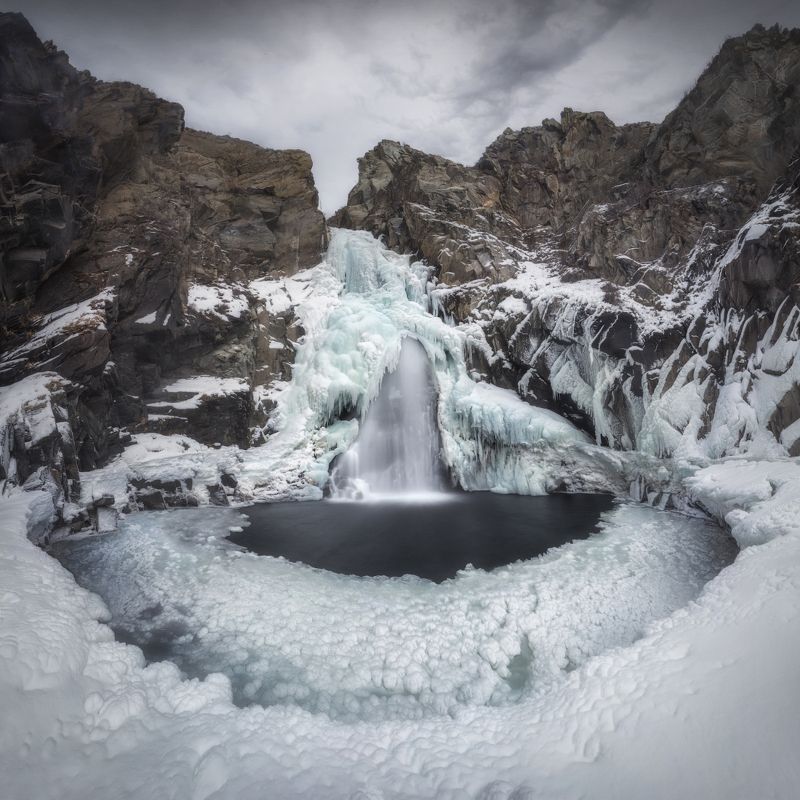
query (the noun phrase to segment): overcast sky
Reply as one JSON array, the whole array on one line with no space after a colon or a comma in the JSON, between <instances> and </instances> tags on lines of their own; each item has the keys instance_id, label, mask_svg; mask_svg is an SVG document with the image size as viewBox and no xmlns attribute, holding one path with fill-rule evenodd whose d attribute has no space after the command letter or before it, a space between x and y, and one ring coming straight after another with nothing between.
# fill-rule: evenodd
<instances>
[{"instance_id":1,"label":"overcast sky","mask_svg":"<svg viewBox=\"0 0 800 800\"><path fill-rule=\"evenodd\" d=\"M74 65L107 80L124 79L139 83L184 106L188 126L245 138L269 147L298 147L311 152L323 209L329 214L343 203L357 176L356 159L384 137L467 163L475 163L487 144L505 128L539 124L544 117L557 117L563 107L605 111L615 122L660 121L691 85L726 37L743 32L757 22L800 26L800 2L793 0L482 0L162 0L23 0L20 7L43 39L51 39L69 54Z\"/></svg>"}]
</instances>

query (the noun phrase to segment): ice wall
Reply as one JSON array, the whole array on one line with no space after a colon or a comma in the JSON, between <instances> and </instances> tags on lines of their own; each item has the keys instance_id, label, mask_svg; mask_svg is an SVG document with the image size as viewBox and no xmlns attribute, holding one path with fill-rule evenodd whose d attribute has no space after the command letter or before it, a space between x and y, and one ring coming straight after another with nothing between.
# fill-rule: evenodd
<instances>
[{"instance_id":1,"label":"ice wall","mask_svg":"<svg viewBox=\"0 0 800 800\"><path fill-rule=\"evenodd\" d=\"M572 448L586 446L587 437L566 420L549 411L529 405L514 392L486 384L467 368L464 351L474 333L469 326L453 327L429 312L429 268L384 248L373 236L364 231L333 230L327 258L321 265L289 279L256 282L252 288L277 308L291 303L306 334L299 343L292 380L270 394L277 407L265 431L268 443L247 455L248 462L261 469L267 465L302 476L312 494L325 486L331 461L348 450L360 434L373 437L369 413L387 372L393 372L400 361L403 341L414 339L431 368L437 399L435 416L442 439L441 459L458 484L465 488L540 494L575 475L575 458L585 459L585 450L572 452ZM361 459L367 448L358 447L344 462ZM603 477L592 474L592 489Z\"/></svg>"}]
</instances>

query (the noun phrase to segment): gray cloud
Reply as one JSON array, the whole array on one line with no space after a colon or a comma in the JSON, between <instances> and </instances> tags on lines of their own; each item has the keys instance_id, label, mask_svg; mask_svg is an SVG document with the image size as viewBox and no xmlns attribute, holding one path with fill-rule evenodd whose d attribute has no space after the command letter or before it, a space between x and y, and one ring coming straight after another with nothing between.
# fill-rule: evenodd
<instances>
[{"instance_id":1,"label":"gray cloud","mask_svg":"<svg viewBox=\"0 0 800 800\"><path fill-rule=\"evenodd\" d=\"M557 116L563 106L604 111L617 122L664 118L727 37L744 31L756 22L800 25L800 8L794 0L707 0L703 3L686 0L398 0L146 0L136 3L107 0L25 0L23 11L43 38L50 38L69 53L74 64L108 80L131 79L185 105L188 125L241 137L272 147L300 147L312 153L323 206L328 213L343 203L356 177L356 158L382 138L391 138L468 163L475 162L485 147L503 128L537 124L545 116Z\"/></svg>"}]
</instances>

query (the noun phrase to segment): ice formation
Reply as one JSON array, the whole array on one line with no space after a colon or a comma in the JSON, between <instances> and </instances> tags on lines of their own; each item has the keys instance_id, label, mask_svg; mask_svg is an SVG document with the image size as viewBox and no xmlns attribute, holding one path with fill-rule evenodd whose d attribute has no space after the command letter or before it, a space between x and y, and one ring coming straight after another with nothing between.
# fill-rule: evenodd
<instances>
[{"instance_id":1,"label":"ice formation","mask_svg":"<svg viewBox=\"0 0 800 800\"><path fill-rule=\"evenodd\" d=\"M6 797L68 800L116 795L144 800L168 793L176 797L252 800L264 797L381 800L570 797L591 790L596 797L791 797L800 777L793 750L800 718L795 673L800 654L798 635L800 563L800 468L795 461L764 463L729 462L702 470L686 484L691 496L729 524L743 543L760 535L690 603L661 622L646 622L660 612L645 597L680 604L696 594L704 575L698 560L707 526L700 522L700 538L680 533L671 521L682 519L624 505L616 520L635 524L652 548L637 545L638 532L609 526L600 538L555 552L537 564L510 566L499 577L469 572L443 586L424 589L415 582L346 581L283 562L222 551L219 529L239 519L234 511L219 511L211 541L201 542L197 531L131 532L128 551L156 582L179 593L160 614L200 614L210 623L200 638L230 649L235 660L246 665L254 647L267 653L266 630L285 648L293 633L279 630L290 613L297 613L295 657L309 657L312 671L294 670L277 649L270 654L286 670L288 694L276 706L239 709L231 703L231 683L221 675L186 680L169 662L145 666L140 650L116 642L104 624L109 614L97 597L78 587L67 571L25 539L25 525L53 512L47 492L21 494L5 502L0 525L0 695L4 720L24 720L24 725L0 725L0 764ZM304 710L315 702L303 687L317 686L322 704L336 705L330 682L339 668L346 683L367 690L360 697L366 714L376 707L368 699L370 686L385 710L394 692L399 705L414 708L415 697L446 698L454 713L409 720L372 711L372 719L350 723ZM358 636L366 629L401 658L394 674ZM666 583L643 587L631 566L642 565L651 576L658 563L689 568L681 573L658 569ZM212 592L220 602L219 614L207 604L181 610L176 605L201 590ZM242 586L255 583L266 592L259 617L239 594ZM522 650L520 637L535 626L530 652L553 652L552 658L511 661ZM523 662L547 690L520 689L517 669ZM450 665L449 677L436 684L424 665ZM134 616L146 599L120 584ZM584 572L586 591L570 591L569 575ZM418 614L424 609L445 615L456 630ZM224 638L229 627L239 631L241 647ZM262 580L285 576L286 590ZM498 690L497 704L475 704ZM340 648L341 661L320 657ZM194 579L186 581L186 569L198 565ZM341 703L342 715L362 711ZM537 603L526 600L532 585Z\"/></svg>"},{"instance_id":2,"label":"ice formation","mask_svg":"<svg viewBox=\"0 0 800 800\"><path fill-rule=\"evenodd\" d=\"M572 446L587 446L588 438L571 423L551 411L525 403L514 392L489 385L469 372L464 354L472 333L469 328L454 327L429 312L429 270L425 265L388 250L366 231L333 230L326 260L319 266L289 279L256 282L250 286L272 309L293 307L306 333L299 345L291 382L270 397L278 403L270 425L271 438L247 460L274 459L277 453L301 470L310 484L319 490L326 483L330 461L352 445L386 374L397 367L404 339L411 338L421 345L431 365L438 399L437 420L442 439L441 458L456 482L464 488L540 494L569 470L564 467Z\"/></svg>"}]
</instances>

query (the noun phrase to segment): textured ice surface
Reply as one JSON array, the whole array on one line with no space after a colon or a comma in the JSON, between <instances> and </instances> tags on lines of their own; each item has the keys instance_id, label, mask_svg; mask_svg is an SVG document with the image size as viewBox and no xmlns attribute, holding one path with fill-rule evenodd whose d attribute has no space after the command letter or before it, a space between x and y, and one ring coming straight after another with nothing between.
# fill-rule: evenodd
<instances>
[{"instance_id":1,"label":"textured ice surface","mask_svg":"<svg viewBox=\"0 0 800 800\"><path fill-rule=\"evenodd\" d=\"M145 667L140 651L114 641L109 629L96 621L109 618L99 599L78 587L64 568L25 539L25 522L53 512L46 492L0 501L0 764L4 799L79 800L110 797L215 800L308 800L421 800L568 798L588 796L605 800L624 798L793 798L800 780L796 743L800 737L800 697L796 691L800 646L800 523L791 502L800 495L800 464L791 461L745 467L727 463L701 471L692 482L692 496L723 518L735 511L734 531L746 532L753 522L766 537L770 518L783 524L766 543L748 547L689 604L666 619L648 626L632 646L613 648L553 680L551 690L504 705L460 706L454 715L351 724L308 713L294 704L238 709L231 705L229 681L219 674L203 680L182 680L176 667L164 662ZM583 597L564 596L570 609L609 602L590 577ZM219 554L217 596L243 558ZM310 634L344 639L343 632L304 615ZM303 599L293 592L278 595L270 615ZM554 603L546 600L537 607L556 612L554 637L564 623ZM726 469L736 473L736 492L726 490ZM221 609L230 609L238 582L233 582ZM392 632L403 622L395 612L387 617ZM263 620L248 613L253 637ZM299 632L312 650L326 646ZM464 592L479 578L473 574L461 584ZM618 570L620 587L634 579ZM516 607L502 605L501 614L514 616ZM319 575L302 584L319 586ZM497 595L489 591L490 611ZM200 568L210 562L201 552Z\"/></svg>"},{"instance_id":2,"label":"textured ice surface","mask_svg":"<svg viewBox=\"0 0 800 800\"><path fill-rule=\"evenodd\" d=\"M625 504L603 515L600 534L551 551L541 558L486 572L468 569L441 585L413 577L393 579L342 576L279 559L245 553L222 539L242 519L235 510L197 509L135 514L124 521L118 534L59 545L82 582L107 600L115 625L135 642L148 642L155 653L168 641L174 641L173 654L188 674L199 676L221 671L230 677L237 703L290 704L346 721L406 718L451 714L475 705L501 705L550 690L568 672L609 647L629 644L644 633L648 625L696 597L703 585L734 557L735 545L718 527L704 521Z\"/></svg>"}]
</instances>

